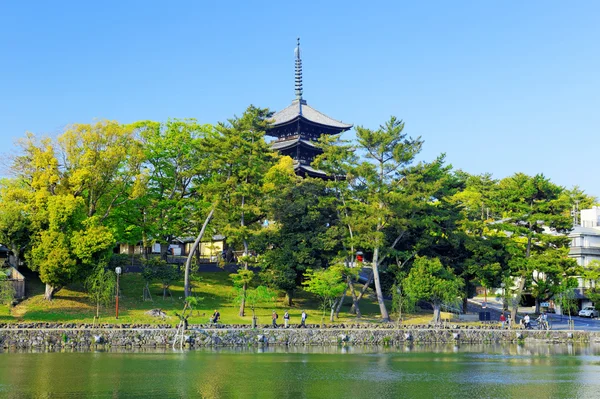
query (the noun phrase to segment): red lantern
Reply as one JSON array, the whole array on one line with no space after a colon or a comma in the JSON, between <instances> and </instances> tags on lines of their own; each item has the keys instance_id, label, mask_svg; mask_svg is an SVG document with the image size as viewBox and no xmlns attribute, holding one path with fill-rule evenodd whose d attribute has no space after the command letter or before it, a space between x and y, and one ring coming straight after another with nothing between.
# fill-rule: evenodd
<instances>
[{"instance_id":1,"label":"red lantern","mask_svg":"<svg viewBox=\"0 0 600 399\"><path fill-rule=\"evenodd\" d=\"M359 262L363 262L363 253L362 251L358 251L356 254L356 261Z\"/></svg>"}]
</instances>

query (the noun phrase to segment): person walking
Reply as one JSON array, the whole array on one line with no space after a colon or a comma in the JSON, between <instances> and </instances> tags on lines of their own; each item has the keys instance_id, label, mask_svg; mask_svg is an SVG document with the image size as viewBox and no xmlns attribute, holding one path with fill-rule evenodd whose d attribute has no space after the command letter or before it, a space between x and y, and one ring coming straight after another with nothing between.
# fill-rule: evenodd
<instances>
[{"instance_id":1,"label":"person walking","mask_svg":"<svg viewBox=\"0 0 600 399\"><path fill-rule=\"evenodd\" d=\"M503 329L505 328L506 318L503 312L500 316L501 328Z\"/></svg>"},{"instance_id":2,"label":"person walking","mask_svg":"<svg viewBox=\"0 0 600 399\"><path fill-rule=\"evenodd\" d=\"M300 327L302 327L306 328L305 322L306 322L307 315L305 310L303 310L301 316L301 323Z\"/></svg>"},{"instance_id":3,"label":"person walking","mask_svg":"<svg viewBox=\"0 0 600 399\"><path fill-rule=\"evenodd\" d=\"M278 317L277 313L273 310L272 315L272 323L274 328L277 328L277 321Z\"/></svg>"},{"instance_id":4,"label":"person walking","mask_svg":"<svg viewBox=\"0 0 600 399\"><path fill-rule=\"evenodd\" d=\"M290 317L289 313L286 309L286 312L284 314L284 328L288 328Z\"/></svg>"},{"instance_id":5,"label":"person walking","mask_svg":"<svg viewBox=\"0 0 600 399\"><path fill-rule=\"evenodd\" d=\"M512 318L510 312L507 316L507 328L510 329L511 329L512 325Z\"/></svg>"},{"instance_id":6,"label":"person walking","mask_svg":"<svg viewBox=\"0 0 600 399\"><path fill-rule=\"evenodd\" d=\"M217 324L220 318L220 314L216 308L212 316L211 317L211 321L213 324Z\"/></svg>"}]
</instances>

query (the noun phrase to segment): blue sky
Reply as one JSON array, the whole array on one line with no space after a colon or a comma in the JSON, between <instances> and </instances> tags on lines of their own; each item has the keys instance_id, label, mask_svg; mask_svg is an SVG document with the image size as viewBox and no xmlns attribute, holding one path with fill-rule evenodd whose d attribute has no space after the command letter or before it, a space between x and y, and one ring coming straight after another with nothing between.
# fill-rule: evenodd
<instances>
[{"instance_id":1,"label":"blue sky","mask_svg":"<svg viewBox=\"0 0 600 399\"><path fill-rule=\"evenodd\" d=\"M600 53L597 46L600 41L600 1L423 1L417 2L343 1L233 2L75 1L0 1L0 153L15 152L14 141L27 131L56 136L67 124L105 118L125 122L191 117L210 124L241 113L250 104L280 110L294 98L293 76L295 39L300 36L303 50L304 96L310 105L334 118L374 129L392 115L404 119L408 134L423 137L425 144L421 159L430 160L443 151L452 165L471 173L489 172L499 179L517 172L543 173L562 186L578 186L599 197L597 158L600 150Z\"/></svg>"}]
</instances>

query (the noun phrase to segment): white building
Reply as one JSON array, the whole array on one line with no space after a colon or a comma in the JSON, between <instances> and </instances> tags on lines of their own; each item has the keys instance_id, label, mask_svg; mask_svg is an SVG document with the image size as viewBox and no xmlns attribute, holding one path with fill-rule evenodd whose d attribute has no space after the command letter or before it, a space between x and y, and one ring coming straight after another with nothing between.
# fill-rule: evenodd
<instances>
[{"instance_id":1,"label":"white building","mask_svg":"<svg viewBox=\"0 0 600 399\"><path fill-rule=\"evenodd\" d=\"M575 259L580 266L587 266L593 261L600 261L600 207L595 206L590 209L582 210L580 213L581 220L579 225L575 226L569 235L571 242L569 256ZM590 282L578 277L579 286L575 291L582 307L593 304L585 297L584 288L590 288Z\"/></svg>"},{"instance_id":2,"label":"white building","mask_svg":"<svg viewBox=\"0 0 600 399\"><path fill-rule=\"evenodd\" d=\"M596 260L600 261L600 207L595 206L591 209L581 210L581 221L580 225L574 227L573 231L568 235L571 239L571 243L569 256L575 259L580 266L587 266L591 261Z\"/></svg>"}]
</instances>

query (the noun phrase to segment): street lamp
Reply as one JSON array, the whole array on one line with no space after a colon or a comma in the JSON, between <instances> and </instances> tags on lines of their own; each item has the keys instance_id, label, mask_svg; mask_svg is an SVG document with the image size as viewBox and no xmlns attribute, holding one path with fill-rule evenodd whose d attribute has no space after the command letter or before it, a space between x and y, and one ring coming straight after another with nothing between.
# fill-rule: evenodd
<instances>
[{"instance_id":1,"label":"street lamp","mask_svg":"<svg viewBox=\"0 0 600 399\"><path fill-rule=\"evenodd\" d=\"M116 287L116 319L118 319L119 309L119 278L122 271L121 267L116 267L115 270L116 276L117 274Z\"/></svg>"},{"instance_id":2,"label":"street lamp","mask_svg":"<svg viewBox=\"0 0 600 399\"><path fill-rule=\"evenodd\" d=\"M506 299L505 294L505 283L503 282L501 283L502 291L502 311L503 315L505 311L505 303Z\"/></svg>"}]
</instances>

